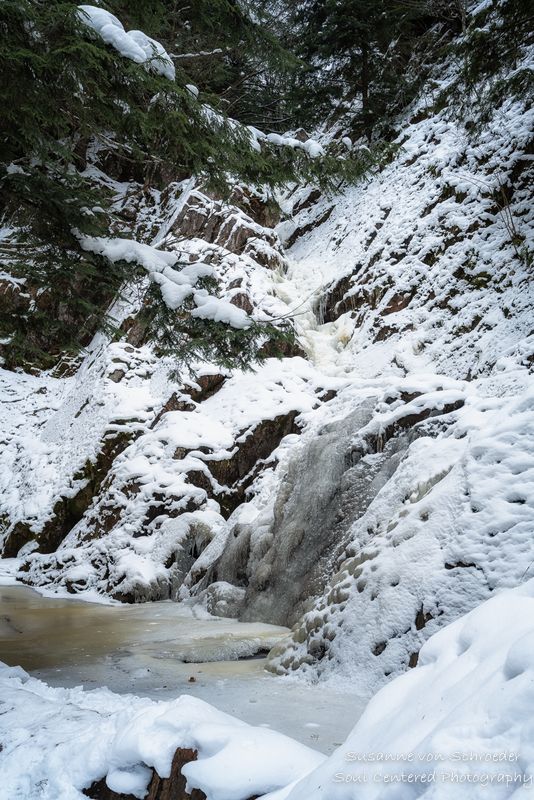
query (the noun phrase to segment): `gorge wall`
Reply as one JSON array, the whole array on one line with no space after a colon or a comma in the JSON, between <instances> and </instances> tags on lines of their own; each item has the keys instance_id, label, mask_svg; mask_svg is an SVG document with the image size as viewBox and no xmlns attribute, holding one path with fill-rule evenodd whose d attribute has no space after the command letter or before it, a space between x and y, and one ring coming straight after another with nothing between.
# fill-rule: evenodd
<instances>
[{"instance_id":1,"label":"gorge wall","mask_svg":"<svg viewBox=\"0 0 534 800\"><path fill-rule=\"evenodd\" d=\"M294 626L291 637L270 654L270 668L279 673L298 671L312 678L358 681L367 692L415 662L422 643L437 629L484 600L495 589L516 585L534 568L534 443L533 214L531 206L533 112L520 99L506 99L478 137L462 120L434 104L439 87L430 88L400 123L395 158L360 183L327 197L311 187L297 187L280 199L281 218L261 194L242 189L227 204L209 197L189 181L171 185L163 194L116 182L116 209L140 240L153 241L192 264L207 263L215 268L220 296L238 308L293 320L298 344L249 373L198 365L194 375L176 377L171 363L143 339L143 292L127 290L112 310L122 334L115 342L98 333L80 361L36 375L2 369L1 540L3 557L16 558L16 576L31 585L76 593L96 592L130 602L167 598L202 604L209 612ZM0 288L5 302L21 291L4 275Z\"/></svg>"}]
</instances>

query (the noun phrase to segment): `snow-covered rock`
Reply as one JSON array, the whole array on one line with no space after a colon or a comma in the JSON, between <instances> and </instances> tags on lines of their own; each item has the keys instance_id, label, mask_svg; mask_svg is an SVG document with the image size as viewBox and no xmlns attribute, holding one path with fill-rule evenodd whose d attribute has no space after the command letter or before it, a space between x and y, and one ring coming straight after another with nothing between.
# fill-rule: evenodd
<instances>
[{"instance_id":1,"label":"snow-covered rock","mask_svg":"<svg viewBox=\"0 0 534 800\"><path fill-rule=\"evenodd\" d=\"M244 800L276 790L303 776L324 760L323 755L283 735L262 727L250 726L196 698L184 695L173 701L156 702L130 695L120 696L107 690L53 689L16 668L12 669L0 664L0 695L2 706L0 765L2 778L0 793L2 800L23 797L27 800L82 800L85 796L81 790L104 778L110 789L143 798L154 769L161 778L168 778L176 749L185 747L197 754L197 759L182 767L188 787L202 790L210 800Z\"/></svg>"}]
</instances>

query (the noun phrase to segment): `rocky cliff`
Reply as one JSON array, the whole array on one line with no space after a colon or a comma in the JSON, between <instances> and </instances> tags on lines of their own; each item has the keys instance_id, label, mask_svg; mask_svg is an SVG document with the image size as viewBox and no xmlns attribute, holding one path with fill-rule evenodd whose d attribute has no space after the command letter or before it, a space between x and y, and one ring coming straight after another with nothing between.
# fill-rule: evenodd
<instances>
[{"instance_id":1,"label":"rocky cliff","mask_svg":"<svg viewBox=\"0 0 534 800\"><path fill-rule=\"evenodd\" d=\"M421 645L435 630L481 602L497 588L517 585L534 566L534 441L533 218L529 198L532 175L532 112L524 101L506 98L480 133L435 101L443 87L434 83L400 122L396 157L361 183L328 196L311 187L295 187L274 204L252 190L238 189L227 203L210 197L190 181L170 185L164 193L147 192L140 186L115 183L116 209L138 238L215 269L220 296L239 309L293 321L297 337L282 359L270 358L253 372L226 371L193 364L193 374L176 376L173 364L143 339L143 289L126 287L112 310L120 336L95 335L83 358L39 375L3 370L1 513L3 557L16 557L17 576L33 585L76 593L96 592L129 602L167 598L202 604L212 613L293 625L292 637L269 656L275 672L300 671L314 679L343 676L372 692L387 678L416 663ZM20 289L6 275L1 286L5 302L25 302Z\"/></svg>"}]
</instances>

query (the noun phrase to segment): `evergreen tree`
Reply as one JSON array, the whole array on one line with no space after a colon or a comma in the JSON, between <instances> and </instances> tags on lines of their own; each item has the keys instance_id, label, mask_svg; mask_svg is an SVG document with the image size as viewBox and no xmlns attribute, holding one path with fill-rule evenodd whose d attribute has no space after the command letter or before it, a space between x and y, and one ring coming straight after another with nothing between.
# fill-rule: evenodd
<instances>
[{"instance_id":1,"label":"evergreen tree","mask_svg":"<svg viewBox=\"0 0 534 800\"><path fill-rule=\"evenodd\" d=\"M388 135L392 118L414 98L432 63L428 56L434 42L438 40L446 24L454 25L454 15L447 21L430 0L308 0L301 0L294 9L293 20L302 58L309 64L308 72L296 91L304 108L319 108L322 116L334 109L339 113L349 108L353 135L364 135L370 140L375 136Z\"/></svg>"},{"instance_id":2,"label":"evergreen tree","mask_svg":"<svg viewBox=\"0 0 534 800\"><path fill-rule=\"evenodd\" d=\"M534 42L532 5L530 0L493 0L493 2L479 6L470 17L466 18L464 34L452 47L452 56L456 58L459 66L458 77L447 89L442 99L443 104L447 103L464 122L468 122L468 129L476 133L487 121L506 98L512 96L528 105L534 101L534 75L530 59L525 59L525 55Z\"/></svg>"},{"instance_id":3,"label":"evergreen tree","mask_svg":"<svg viewBox=\"0 0 534 800\"><path fill-rule=\"evenodd\" d=\"M110 0L109 7L129 28L139 28L163 43L168 52L172 53L176 63L211 102L238 120L269 130L280 129L277 107L282 91L282 84L297 66L298 60L281 45L280 38L273 33L274 22L267 3L259 2L238 2L234 0L197 0L193 3L154 1L128 3L123 0Z\"/></svg>"},{"instance_id":4,"label":"evergreen tree","mask_svg":"<svg viewBox=\"0 0 534 800\"><path fill-rule=\"evenodd\" d=\"M31 300L29 313L12 304L2 318L0 337L10 340L8 364L52 364L63 351L83 346L105 318L106 307L132 269L124 264L111 265L101 257L82 252L78 236L110 233L110 199L105 190L87 175L87 150L92 141L111 150L114 160L123 165L123 177L161 188L169 182L193 175L202 176L208 188L223 193L234 178L260 185L276 186L296 178L329 180L331 171L359 172L366 164L310 159L301 151L263 147L260 154L251 147L249 131L211 113L186 88L192 76L179 66L175 82L124 57L87 27L75 3L64 0L6 0L0 4L0 68L2 72L0 134L0 206L4 232L2 251L7 270L23 281ZM260 24L251 18L236 0L200 0L184 8L175 2L110 0L109 10L123 16L128 26L138 26L159 37L175 55L183 55L187 47L205 53L219 43L226 59L228 48L246 45L259 61L266 63L270 33L262 34ZM235 71L243 68L225 59L221 71L200 69L206 89L224 94L235 82ZM214 336L214 358L227 358L216 340ZM275 62L281 57L279 46L271 48ZM259 338L257 329L241 335ZM244 103L235 101L232 110L240 111Z\"/></svg>"}]
</instances>

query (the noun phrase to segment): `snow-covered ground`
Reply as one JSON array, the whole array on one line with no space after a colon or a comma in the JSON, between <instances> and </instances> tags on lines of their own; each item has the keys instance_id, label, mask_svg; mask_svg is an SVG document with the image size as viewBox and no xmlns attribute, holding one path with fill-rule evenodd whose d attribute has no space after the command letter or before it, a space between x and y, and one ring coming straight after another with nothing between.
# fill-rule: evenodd
<instances>
[{"instance_id":1,"label":"snow-covered ground","mask_svg":"<svg viewBox=\"0 0 534 800\"><path fill-rule=\"evenodd\" d=\"M109 788L142 797L150 776L148 768L154 766L161 777L168 776L176 747L199 747L202 740L210 764L203 776L195 777L196 763L187 767L191 783L197 783L213 798L247 797L283 786L290 781L303 775L323 760L324 756L282 735L260 727L249 726L195 698L183 696L173 701L158 703L130 695L118 696L107 690L52 689L16 669L3 668L0 674L4 712L0 764L2 771L0 795L3 799L39 797L54 800L82 797L80 790L106 774Z\"/></svg>"},{"instance_id":2,"label":"snow-covered ground","mask_svg":"<svg viewBox=\"0 0 534 800\"><path fill-rule=\"evenodd\" d=\"M421 649L419 665L381 690L373 699L343 746L322 765L288 792L277 795L277 800L347 800L351 798L403 798L427 797L435 799L523 797L533 787L534 773L533 727L534 679L534 584L532 580L517 589L502 592L433 636Z\"/></svg>"}]
</instances>

